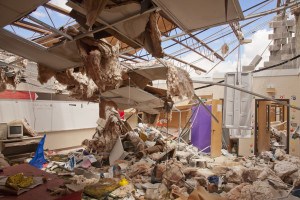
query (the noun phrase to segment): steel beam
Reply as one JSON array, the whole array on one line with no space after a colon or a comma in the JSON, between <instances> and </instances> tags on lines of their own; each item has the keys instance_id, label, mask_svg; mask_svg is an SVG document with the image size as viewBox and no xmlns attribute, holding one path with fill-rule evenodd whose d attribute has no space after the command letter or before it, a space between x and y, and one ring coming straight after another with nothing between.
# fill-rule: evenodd
<instances>
[{"instance_id":1,"label":"steel beam","mask_svg":"<svg viewBox=\"0 0 300 200\"><path fill-rule=\"evenodd\" d=\"M61 31L56 29L57 28L54 28L51 26L43 22L38 19L36 19L36 18L29 15L28 14L27 18L36 23L42 25L46 29L54 33L56 33L63 36L68 39L70 40L74 40L72 39L74 38L69 35Z\"/></svg>"},{"instance_id":2,"label":"steel beam","mask_svg":"<svg viewBox=\"0 0 300 200\"><path fill-rule=\"evenodd\" d=\"M185 61L171 55L165 54L164 55L166 56L177 61L190 66L192 68L196 70L203 71L201 72L205 72L207 71L199 67Z\"/></svg>"},{"instance_id":3,"label":"steel beam","mask_svg":"<svg viewBox=\"0 0 300 200\"><path fill-rule=\"evenodd\" d=\"M246 16L245 17L243 20L246 20L258 17L263 16L277 12L282 11L280 10L284 10L286 9L300 4L300 1L298 0L297 0L293 2L279 7L277 8L266 11L259 13Z\"/></svg>"},{"instance_id":4,"label":"steel beam","mask_svg":"<svg viewBox=\"0 0 300 200\"><path fill-rule=\"evenodd\" d=\"M212 62L214 61L212 60L201 53L199 52L187 45L174 38L175 39L170 39L173 41L177 43L190 50L203 57L207 59ZM167 34L163 33L162 34L162 35L167 36Z\"/></svg>"},{"instance_id":5,"label":"steel beam","mask_svg":"<svg viewBox=\"0 0 300 200\"><path fill-rule=\"evenodd\" d=\"M210 51L211 51L213 55L219 59L219 60L224 61L224 59L221 55L216 52L204 42L190 33L188 33L188 35L199 43Z\"/></svg>"}]
</instances>

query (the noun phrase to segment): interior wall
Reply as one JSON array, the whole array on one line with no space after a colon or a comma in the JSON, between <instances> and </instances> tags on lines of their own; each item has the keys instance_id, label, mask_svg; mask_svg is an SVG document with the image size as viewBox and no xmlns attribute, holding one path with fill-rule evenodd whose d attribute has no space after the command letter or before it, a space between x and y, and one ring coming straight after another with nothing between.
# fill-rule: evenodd
<instances>
[{"instance_id":1,"label":"interior wall","mask_svg":"<svg viewBox=\"0 0 300 200\"><path fill-rule=\"evenodd\" d=\"M87 129L82 129L74 130L62 131L50 132L46 132L46 138L44 146L45 150L46 149L52 150L65 148L78 146L81 145L82 141L85 139L92 139L92 137L95 132L95 128L91 128Z\"/></svg>"},{"instance_id":2,"label":"interior wall","mask_svg":"<svg viewBox=\"0 0 300 200\"><path fill-rule=\"evenodd\" d=\"M254 92L270 97L277 99L290 99L290 104L296 106L300 107L300 88L299 90L300 82L300 78L299 73L290 73L282 71L276 70L270 70L265 73L259 74L255 74L253 78L253 92ZM292 139L291 137L292 133L296 127L294 127L300 125L300 111L295 109L290 109L290 141L289 150L290 154L295 155L300 157L300 139ZM224 86L213 86L195 91L197 95L209 95L213 94L213 99L220 99L224 98ZM267 94L266 89L270 87L275 87L275 94ZM204 86L204 84L194 84L194 88ZM214 79L209 81L217 82L223 79L219 78ZM254 116L254 109L253 114Z\"/></svg>"},{"instance_id":3,"label":"interior wall","mask_svg":"<svg viewBox=\"0 0 300 200\"><path fill-rule=\"evenodd\" d=\"M296 106L300 107L300 92L299 88L300 84L300 77L297 75L293 76L288 76L266 77L254 77L253 86L253 91L277 99L290 99L290 104ZM292 139L292 134L295 128L294 125L300 125L300 111L295 109L290 109L290 139L289 152L293 155L300 156L300 139ZM265 90L269 87L275 87L275 94L267 94Z\"/></svg>"}]
</instances>

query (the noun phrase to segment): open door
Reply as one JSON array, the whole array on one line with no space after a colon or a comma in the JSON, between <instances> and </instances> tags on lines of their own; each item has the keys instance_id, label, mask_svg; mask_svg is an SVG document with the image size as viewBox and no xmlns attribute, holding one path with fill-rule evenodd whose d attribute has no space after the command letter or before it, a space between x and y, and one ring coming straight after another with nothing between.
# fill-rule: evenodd
<instances>
[{"instance_id":1,"label":"open door","mask_svg":"<svg viewBox=\"0 0 300 200\"><path fill-rule=\"evenodd\" d=\"M256 146L256 151L258 155L265 151L269 151L270 149L270 138L271 140L270 133L270 128L269 124L270 114L270 106L271 102L269 101L256 101Z\"/></svg>"},{"instance_id":2,"label":"open door","mask_svg":"<svg viewBox=\"0 0 300 200\"><path fill-rule=\"evenodd\" d=\"M274 102L265 100L256 100L255 121L255 153L258 155L265 151L269 151L276 148L280 148L284 149L288 154L289 144L289 108L286 107ZM286 103L290 103L288 99L280 99L280 101L286 101Z\"/></svg>"}]
</instances>

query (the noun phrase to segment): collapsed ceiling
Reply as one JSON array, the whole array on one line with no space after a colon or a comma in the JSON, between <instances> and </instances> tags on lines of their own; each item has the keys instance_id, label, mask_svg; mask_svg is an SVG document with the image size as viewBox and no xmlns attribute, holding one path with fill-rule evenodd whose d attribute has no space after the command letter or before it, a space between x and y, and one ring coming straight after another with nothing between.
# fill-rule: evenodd
<instances>
[{"instance_id":1,"label":"collapsed ceiling","mask_svg":"<svg viewBox=\"0 0 300 200\"><path fill-rule=\"evenodd\" d=\"M38 79L42 85L52 78L66 87L72 97L83 100L98 101L99 97L112 99L121 107L127 108L133 105L152 113L157 112L157 108L163 107L165 101L171 101L170 97L175 96L193 98L193 93L191 80L188 73L181 69L177 68L171 62L166 62L161 58L168 58L179 63L189 66L197 72L206 72L204 69L182 60L178 57L168 54L163 50L162 43L171 40L211 62L224 60L224 57L193 34L192 32L210 27L228 23L234 23L238 25L237 21L245 19L238 0L227 0L214 2L202 0L193 0L188 3L177 0L172 1L160 0L106 0L102 1L84 0L68 0L66 4L71 10L64 9L44 0L38 0L23 2L13 0L0 2L0 11L6 15L0 21L0 48L37 63L38 67ZM74 20L74 23L58 28L42 21L31 14L40 6L45 9L52 23L52 19L47 10L67 16ZM39 34L29 39L8 30L7 25L19 27ZM151 86L153 80L167 80L167 90L162 90ZM181 35L187 35L193 42L193 47L177 39ZM144 97L139 99L124 94L125 91L130 91ZM158 61L149 63L149 54ZM138 56L136 52L149 52L143 56Z\"/></svg>"},{"instance_id":2,"label":"collapsed ceiling","mask_svg":"<svg viewBox=\"0 0 300 200\"><path fill-rule=\"evenodd\" d=\"M4 27L5 25L12 24L34 31L39 31L43 33L40 37L29 41L3 29L0 33L0 44L1 48L48 67L57 70L63 70L69 68L73 68L82 65L81 60L76 48L75 41L87 36L91 36L96 39L100 39L104 38L114 46L117 41L121 41L120 50L120 55L133 55L137 51L144 48L155 57L161 58L164 56L161 45L162 36L166 37L172 30L180 28L184 31L189 32L200 29L204 27L225 23L229 21L242 19L243 17L239 4L236 0L220 1L216 6L215 2L199 1L195 1L190 4L183 5L183 2L172 3L172 7L169 3L164 1L153 1L148 0L142 1L101 1L96 4L88 0L68 0L67 5L73 9L69 12L43 0L37 1L26 2L26 6L22 5L15 1L4 2L0 3L0 10L11 10L17 6L21 8L16 12L6 12L6 17L2 19L0 26ZM56 29L29 14L41 5L69 16L76 20L76 28L81 29L81 34L72 37L62 30ZM177 12L184 6L186 10L193 10L197 8L208 11L214 8L218 8L220 12L201 12L193 13ZM220 10L224 5L226 1L228 5L225 10ZM208 17L211 21L204 20ZM196 26L194 22L198 22ZM6 43L9 39L10 43Z\"/></svg>"}]
</instances>

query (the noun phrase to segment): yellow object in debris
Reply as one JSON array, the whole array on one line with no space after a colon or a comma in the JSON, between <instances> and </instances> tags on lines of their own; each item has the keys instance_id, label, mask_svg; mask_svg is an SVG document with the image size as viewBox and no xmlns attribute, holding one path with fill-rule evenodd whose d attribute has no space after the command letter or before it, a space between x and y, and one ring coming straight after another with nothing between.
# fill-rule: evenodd
<instances>
[{"instance_id":1,"label":"yellow object in debris","mask_svg":"<svg viewBox=\"0 0 300 200\"><path fill-rule=\"evenodd\" d=\"M128 179L122 178L120 182L119 183L120 186L125 186L129 184L130 183L126 180Z\"/></svg>"},{"instance_id":2,"label":"yellow object in debris","mask_svg":"<svg viewBox=\"0 0 300 200\"><path fill-rule=\"evenodd\" d=\"M144 132L141 132L139 136L144 142L147 141L148 137Z\"/></svg>"},{"instance_id":3,"label":"yellow object in debris","mask_svg":"<svg viewBox=\"0 0 300 200\"><path fill-rule=\"evenodd\" d=\"M21 188L26 188L30 186L34 183L33 178L34 177L27 177L22 174L24 173L17 173L19 174L12 175L7 178L6 182L6 186L7 186L16 190L19 190Z\"/></svg>"}]
</instances>

